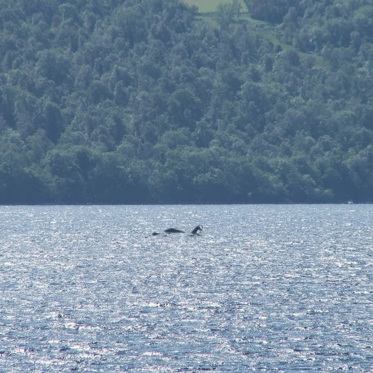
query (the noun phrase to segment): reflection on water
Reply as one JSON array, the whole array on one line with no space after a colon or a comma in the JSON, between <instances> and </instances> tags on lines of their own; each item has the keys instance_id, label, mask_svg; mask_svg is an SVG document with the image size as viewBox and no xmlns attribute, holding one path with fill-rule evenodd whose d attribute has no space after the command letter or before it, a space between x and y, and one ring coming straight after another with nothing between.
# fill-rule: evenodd
<instances>
[{"instance_id":1,"label":"reflection on water","mask_svg":"<svg viewBox=\"0 0 373 373\"><path fill-rule=\"evenodd\" d=\"M368 372L373 365L373 314L372 265L373 205L305 206L98 206L0 207L0 372L65 372L69 371L90 372L192 372L205 371L232 372L265 371L269 372L336 371ZM183 234L152 236L151 232L173 227L190 232L198 223L205 227L200 237Z\"/></svg>"}]
</instances>

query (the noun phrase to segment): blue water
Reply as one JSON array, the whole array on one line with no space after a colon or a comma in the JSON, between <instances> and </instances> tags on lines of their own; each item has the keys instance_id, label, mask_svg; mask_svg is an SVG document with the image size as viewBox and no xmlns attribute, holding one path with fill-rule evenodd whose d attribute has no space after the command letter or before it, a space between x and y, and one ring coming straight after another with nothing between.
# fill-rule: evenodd
<instances>
[{"instance_id":1,"label":"blue water","mask_svg":"<svg viewBox=\"0 0 373 373\"><path fill-rule=\"evenodd\" d=\"M373 369L373 205L285 205L279 206L96 206L0 207L0 372L197 372L204 371L227 372L367 372ZM189 231L199 223L205 227L200 237L184 234L151 236L152 232L174 227Z\"/></svg>"}]
</instances>

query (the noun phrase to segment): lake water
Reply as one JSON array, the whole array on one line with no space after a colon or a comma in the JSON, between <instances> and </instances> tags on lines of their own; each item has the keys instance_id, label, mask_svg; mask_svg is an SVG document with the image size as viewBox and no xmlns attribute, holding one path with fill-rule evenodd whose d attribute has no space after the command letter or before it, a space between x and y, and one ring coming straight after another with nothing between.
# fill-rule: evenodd
<instances>
[{"instance_id":1,"label":"lake water","mask_svg":"<svg viewBox=\"0 0 373 373\"><path fill-rule=\"evenodd\" d=\"M240 205L236 206L94 206L0 207L0 372L197 372L204 371L227 372L367 372L373 369L373 205ZM200 237L181 234L151 236L152 232L174 227L190 232L199 223L205 227Z\"/></svg>"}]
</instances>

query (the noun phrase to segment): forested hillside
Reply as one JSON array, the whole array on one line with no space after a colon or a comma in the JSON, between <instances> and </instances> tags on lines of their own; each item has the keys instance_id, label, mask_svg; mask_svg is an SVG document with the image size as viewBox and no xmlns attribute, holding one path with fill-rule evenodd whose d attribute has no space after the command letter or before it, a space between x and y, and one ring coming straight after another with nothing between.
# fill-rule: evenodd
<instances>
[{"instance_id":1,"label":"forested hillside","mask_svg":"<svg viewBox=\"0 0 373 373\"><path fill-rule=\"evenodd\" d=\"M245 203L373 201L373 4L371 0L248 0L222 4L214 14L199 14L197 8L176 0L0 0L0 203Z\"/></svg>"}]
</instances>

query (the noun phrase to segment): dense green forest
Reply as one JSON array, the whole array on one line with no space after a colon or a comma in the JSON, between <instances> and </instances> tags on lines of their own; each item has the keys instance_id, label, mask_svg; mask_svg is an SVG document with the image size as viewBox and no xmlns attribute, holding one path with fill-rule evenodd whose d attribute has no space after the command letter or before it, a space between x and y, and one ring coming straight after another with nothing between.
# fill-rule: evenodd
<instances>
[{"instance_id":1,"label":"dense green forest","mask_svg":"<svg viewBox=\"0 0 373 373\"><path fill-rule=\"evenodd\" d=\"M247 0L221 4L214 13L201 14L197 8L176 0L0 0L0 204L36 203L276 203L373 202L373 4L371 0Z\"/></svg>"}]
</instances>

